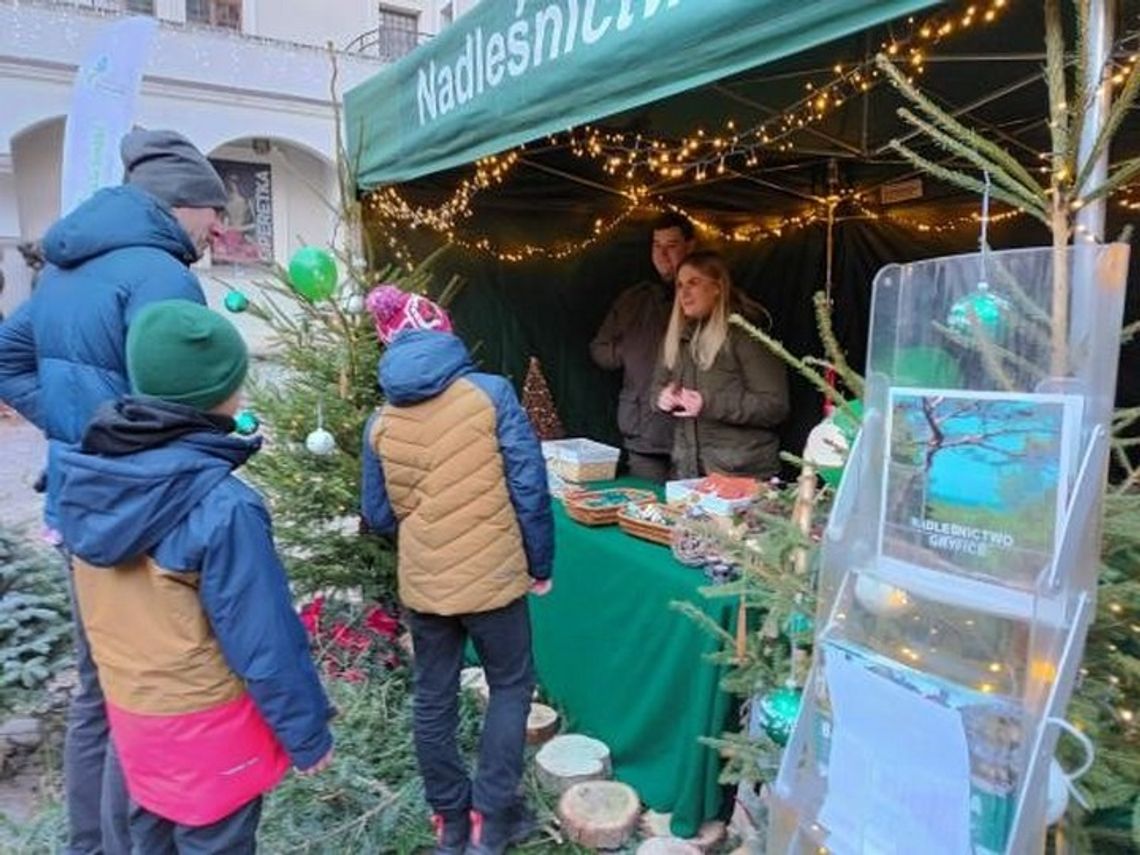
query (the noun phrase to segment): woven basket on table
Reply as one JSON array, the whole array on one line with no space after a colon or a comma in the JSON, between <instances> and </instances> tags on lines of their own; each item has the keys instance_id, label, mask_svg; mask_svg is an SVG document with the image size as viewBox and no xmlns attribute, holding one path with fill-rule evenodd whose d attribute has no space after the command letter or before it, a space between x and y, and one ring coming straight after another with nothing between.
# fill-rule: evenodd
<instances>
[{"instance_id":1,"label":"woven basket on table","mask_svg":"<svg viewBox=\"0 0 1140 855\"><path fill-rule=\"evenodd\" d=\"M568 516L580 523L591 526L615 525L618 521L618 516L623 507L629 504L643 504L656 501L656 495L650 491L628 488L613 488L608 490L576 492L564 496L564 506ZM601 506L590 506L604 496L613 497L613 501Z\"/></svg>"}]
</instances>

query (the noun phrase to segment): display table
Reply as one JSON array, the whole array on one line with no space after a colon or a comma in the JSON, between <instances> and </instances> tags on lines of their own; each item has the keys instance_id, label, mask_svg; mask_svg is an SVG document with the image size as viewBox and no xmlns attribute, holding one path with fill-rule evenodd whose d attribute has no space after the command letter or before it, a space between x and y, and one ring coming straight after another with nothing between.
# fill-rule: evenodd
<instances>
[{"instance_id":1,"label":"display table","mask_svg":"<svg viewBox=\"0 0 1140 855\"><path fill-rule=\"evenodd\" d=\"M690 601L726 629L733 632L736 608L734 599L707 600L697 590L707 583L702 571L676 563L667 548L631 537L615 526L594 528L578 524L567 516L560 501L554 500L556 551L553 590L547 597L530 597L536 663L541 684L553 704L565 713L568 729L598 738L611 748L615 777L633 786L650 809L673 813L673 834L685 837L695 835L701 823L720 812L722 792L717 780L721 763L716 751L700 743L701 736L719 736L728 726L733 700L717 686L724 670L705 661L704 655L717 650L717 641L691 619L670 606L673 601ZM621 481L620 486L646 486L634 481Z\"/></svg>"}]
</instances>

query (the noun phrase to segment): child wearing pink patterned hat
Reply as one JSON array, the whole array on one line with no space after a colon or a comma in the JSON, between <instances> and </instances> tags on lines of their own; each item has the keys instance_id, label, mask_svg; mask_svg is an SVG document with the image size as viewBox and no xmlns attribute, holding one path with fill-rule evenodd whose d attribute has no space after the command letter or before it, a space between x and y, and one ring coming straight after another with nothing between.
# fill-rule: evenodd
<instances>
[{"instance_id":1,"label":"child wearing pink patterned hat","mask_svg":"<svg viewBox=\"0 0 1140 855\"><path fill-rule=\"evenodd\" d=\"M550 590L554 548L553 521L541 447L508 379L478 371L444 310L426 298L384 284L371 291L365 301L384 347L377 373L385 401L365 426L362 454L362 514L372 530L382 534L397 534L399 597L408 611L414 650L415 695L413 729L416 753L436 831L435 855L498 855L536 830L534 816L519 794L534 673L527 594L543 595ZM471 778L456 747L459 669L468 638L474 643L486 672L490 693L475 776Z\"/></svg>"},{"instance_id":2,"label":"child wearing pink patterned hat","mask_svg":"<svg viewBox=\"0 0 1140 855\"><path fill-rule=\"evenodd\" d=\"M383 284L371 290L366 298L365 305L373 317L377 333L382 343L387 346L398 333L407 330L436 330L449 333L453 328L447 312L426 297L408 292L389 284Z\"/></svg>"}]
</instances>

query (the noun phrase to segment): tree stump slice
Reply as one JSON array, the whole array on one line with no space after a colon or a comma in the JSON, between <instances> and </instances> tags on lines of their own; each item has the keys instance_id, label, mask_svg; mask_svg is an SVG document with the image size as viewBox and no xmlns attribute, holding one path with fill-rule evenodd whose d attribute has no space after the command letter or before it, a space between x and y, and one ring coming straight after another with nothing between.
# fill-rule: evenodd
<instances>
[{"instance_id":1,"label":"tree stump slice","mask_svg":"<svg viewBox=\"0 0 1140 855\"><path fill-rule=\"evenodd\" d=\"M489 701L489 688L484 671L481 667L470 667L462 669L460 676L460 690L472 692L476 697L480 705L485 708Z\"/></svg>"},{"instance_id":2,"label":"tree stump slice","mask_svg":"<svg viewBox=\"0 0 1140 855\"><path fill-rule=\"evenodd\" d=\"M537 753L535 759L537 775L541 784L551 793L561 794L577 783L608 779L612 771L610 751L604 743L581 734L564 734L552 738Z\"/></svg>"},{"instance_id":3,"label":"tree stump slice","mask_svg":"<svg viewBox=\"0 0 1140 855\"><path fill-rule=\"evenodd\" d=\"M693 844L679 838L667 837L651 837L640 845L637 850L637 855L702 855L702 850Z\"/></svg>"},{"instance_id":4,"label":"tree stump slice","mask_svg":"<svg viewBox=\"0 0 1140 855\"><path fill-rule=\"evenodd\" d=\"M693 845L703 852L714 848L724 840L726 835L726 826L722 821L712 820L703 824L699 829L696 837L683 839L686 843ZM640 825L643 836L650 838L669 838L681 840L681 838L675 838L671 829L671 813L662 813L650 810L643 814Z\"/></svg>"},{"instance_id":5,"label":"tree stump slice","mask_svg":"<svg viewBox=\"0 0 1140 855\"><path fill-rule=\"evenodd\" d=\"M549 706L539 703L532 703L527 721L527 733L526 740L529 745L540 745L546 743L557 734L560 724L560 720L556 711Z\"/></svg>"},{"instance_id":6,"label":"tree stump slice","mask_svg":"<svg viewBox=\"0 0 1140 855\"><path fill-rule=\"evenodd\" d=\"M618 849L625 845L637 826L641 807L637 793L628 785L613 781L589 781L573 785L563 793L559 801L557 812L566 839L583 846L598 849Z\"/></svg>"}]
</instances>

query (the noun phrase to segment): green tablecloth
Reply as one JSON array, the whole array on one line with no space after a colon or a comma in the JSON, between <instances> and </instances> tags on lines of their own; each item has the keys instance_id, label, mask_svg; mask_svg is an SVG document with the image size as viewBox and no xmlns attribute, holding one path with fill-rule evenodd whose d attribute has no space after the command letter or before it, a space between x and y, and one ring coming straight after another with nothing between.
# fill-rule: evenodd
<instances>
[{"instance_id":1,"label":"green tablecloth","mask_svg":"<svg viewBox=\"0 0 1140 855\"><path fill-rule=\"evenodd\" d=\"M572 521L555 500L556 554L553 591L545 597L531 599L535 659L541 684L556 706L565 713L569 729L601 739L611 748L615 777L635 787L645 804L655 810L673 813L673 834L693 837L702 823L720 811L722 793L717 781L720 763L716 751L699 743L699 737L721 735L734 704L718 686L722 671L702 658L716 648L716 641L689 618L669 606L672 601L691 601L731 631L736 613L731 600L706 600L696 590L706 582L701 571L678 564L667 548L628 536L617 527L590 528Z\"/></svg>"}]
</instances>

